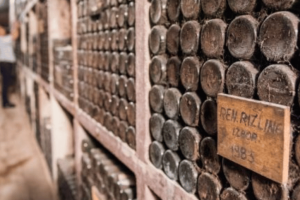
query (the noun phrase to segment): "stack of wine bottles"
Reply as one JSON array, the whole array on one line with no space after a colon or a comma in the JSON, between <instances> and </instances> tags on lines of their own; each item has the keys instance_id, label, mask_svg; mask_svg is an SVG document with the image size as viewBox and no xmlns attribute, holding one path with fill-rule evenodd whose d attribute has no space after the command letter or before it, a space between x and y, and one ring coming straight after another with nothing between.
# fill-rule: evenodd
<instances>
[{"instance_id":1,"label":"stack of wine bottles","mask_svg":"<svg viewBox=\"0 0 300 200\"><path fill-rule=\"evenodd\" d=\"M88 1L78 1L78 47L79 101L79 106L92 117L125 142L135 150L136 145L135 136L135 116L136 118L135 98L135 4L133 0L104 1Z\"/></svg>"},{"instance_id":2,"label":"stack of wine bottles","mask_svg":"<svg viewBox=\"0 0 300 200\"><path fill-rule=\"evenodd\" d=\"M38 54L37 49L38 51L38 46L37 35L33 35L35 36L32 36L32 51L30 56L31 58L31 67L33 71L37 73L38 67Z\"/></svg>"},{"instance_id":3,"label":"stack of wine bottles","mask_svg":"<svg viewBox=\"0 0 300 200\"><path fill-rule=\"evenodd\" d=\"M152 0L149 15L152 28L149 37L149 47L152 59L148 69L152 86L149 96L150 107L152 112L150 123L150 131L153 141L149 148L150 159L155 167L162 169L169 178L180 183L187 192L195 194L202 200L215 199L229 200L236 199L290 199L295 200L300 198L299 172L300 156L300 137L296 141L296 145L291 147L290 170L289 184L285 185L278 184L217 155L217 93L226 93L232 95L290 106L292 111L293 131L291 135L295 139L298 135L299 127L293 119L299 117L299 103L296 97L298 87L299 67L298 33L299 27L299 1L295 0L193 0Z\"/></svg>"},{"instance_id":4,"label":"stack of wine bottles","mask_svg":"<svg viewBox=\"0 0 300 200\"><path fill-rule=\"evenodd\" d=\"M57 161L58 169L58 190L60 199L67 200L76 200L77 196L76 182L75 167L74 158L68 158L64 159L60 159Z\"/></svg>"},{"instance_id":5,"label":"stack of wine bottles","mask_svg":"<svg viewBox=\"0 0 300 200\"><path fill-rule=\"evenodd\" d=\"M52 128L51 121L50 117L44 117L42 120L41 125L40 132L41 130L40 141L40 145L48 166L52 174Z\"/></svg>"},{"instance_id":6,"label":"stack of wine bottles","mask_svg":"<svg viewBox=\"0 0 300 200\"><path fill-rule=\"evenodd\" d=\"M96 187L100 193L106 197L106 199L125 200L136 200L136 181L134 175L108 152L104 149L102 147L96 146L88 140L82 140L82 151L83 153L81 162L82 166L81 176L82 178L82 186L81 190L83 195L81 199L86 200L91 200L91 188Z\"/></svg>"},{"instance_id":7,"label":"stack of wine bottles","mask_svg":"<svg viewBox=\"0 0 300 200\"><path fill-rule=\"evenodd\" d=\"M74 94L73 89L74 91L74 85L73 74L72 51L73 49L70 42L70 39L65 39L61 40L57 40L53 41L54 61L54 86L71 101L73 101Z\"/></svg>"},{"instance_id":8,"label":"stack of wine bottles","mask_svg":"<svg viewBox=\"0 0 300 200\"><path fill-rule=\"evenodd\" d=\"M49 43L48 38L49 40L48 33L48 23L47 0L43 1L44 2L39 3L39 7L38 18L40 22L40 29L39 36L40 40L39 45L40 59L40 64L39 68L41 77L46 81L49 82Z\"/></svg>"}]
</instances>

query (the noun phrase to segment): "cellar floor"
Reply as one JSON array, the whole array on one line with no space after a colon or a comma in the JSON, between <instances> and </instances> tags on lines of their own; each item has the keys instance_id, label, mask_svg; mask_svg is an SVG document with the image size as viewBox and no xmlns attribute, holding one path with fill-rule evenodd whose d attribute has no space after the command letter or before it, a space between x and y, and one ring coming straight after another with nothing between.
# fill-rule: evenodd
<instances>
[{"instance_id":1,"label":"cellar floor","mask_svg":"<svg viewBox=\"0 0 300 200\"><path fill-rule=\"evenodd\" d=\"M17 95L11 96L12 102L16 104L16 107L12 109L3 109L0 105L0 200L54 200L54 187L51 180L49 171L47 167L46 162L37 143L29 122L28 116L25 110L25 106Z\"/></svg>"}]
</instances>

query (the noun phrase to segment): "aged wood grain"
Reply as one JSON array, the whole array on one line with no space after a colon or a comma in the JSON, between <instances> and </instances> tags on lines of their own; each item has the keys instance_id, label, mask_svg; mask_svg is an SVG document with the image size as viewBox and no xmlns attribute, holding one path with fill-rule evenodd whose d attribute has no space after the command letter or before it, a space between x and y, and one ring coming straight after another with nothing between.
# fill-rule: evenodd
<instances>
[{"instance_id":1,"label":"aged wood grain","mask_svg":"<svg viewBox=\"0 0 300 200\"><path fill-rule=\"evenodd\" d=\"M288 179L288 169L290 149L290 111L289 107L252 100L223 94L219 94L218 99L218 154L253 171L258 173L274 181L281 183L287 183Z\"/></svg>"}]
</instances>

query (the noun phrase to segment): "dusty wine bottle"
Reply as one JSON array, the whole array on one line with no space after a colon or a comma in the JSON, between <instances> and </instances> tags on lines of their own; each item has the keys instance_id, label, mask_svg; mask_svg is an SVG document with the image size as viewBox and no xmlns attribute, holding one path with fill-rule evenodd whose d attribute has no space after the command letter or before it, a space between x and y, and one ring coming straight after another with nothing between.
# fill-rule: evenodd
<instances>
[{"instance_id":1,"label":"dusty wine bottle","mask_svg":"<svg viewBox=\"0 0 300 200\"><path fill-rule=\"evenodd\" d=\"M257 77L258 75L258 71L251 62L245 61L240 61L232 64L227 71L226 78L226 84L228 92L228 93L232 95L239 96L247 98L252 98L255 94Z\"/></svg>"},{"instance_id":2,"label":"dusty wine bottle","mask_svg":"<svg viewBox=\"0 0 300 200\"><path fill-rule=\"evenodd\" d=\"M257 20L253 17L250 15L242 15L244 16L239 16L237 17L229 24L227 32L228 37L227 40L227 45L231 55L239 59L244 59L248 60L248 59L252 58L253 54L254 54L257 40L258 28L259 24Z\"/></svg>"},{"instance_id":3,"label":"dusty wine bottle","mask_svg":"<svg viewBox=\"0 0 300 200\"><path fill-rule=\"evenodd\" d=\"M206 171L216 175L220 172L221 168L220 158L219 157L217 153L217 145L214 139L210 137L206 137L201 141L200 148L200 154L203 167Z\"/></svg>"},{"instance_id":4,"label":"dusty wine bottle","mask_svg":"<svg viewBox=\"0 0 300 200\"><path fill-rule=\"evenodd\" d=\"M180 100L182 95L180 91L178 89L174 88L170 88L165 91L164 98L164 110L166 115L171 119L177 119L179 115L179 110Z\"/></svg>"},{"instance_id":5,"label":"dusty wine bottle","mask_svg":"<svg viewBox=\"0 0 300 200\"><path fill-rule=\"evenodd\" d=\"M258 90L258 95L261 100L274 103L290 106L293 104L295 95L296 95L296 90L297 74L286 65L277 64L271 65L264 69L259 76L257 84Z\"/></svg>"},{"instance_id":6,"label":"dusty wine bottle","mask_svg":"<svg viewBox=\"0 0 300 200\"><path fill-rule=\"evenodd\" d=\"M119 200L132 200L136 199L136 191L135 193L136 189L134 188L128 188L126 189L121 192L121 199Z\"/></svg>"},{"instance_id":7,"label":"dusty wine bottle","mask_svg":"<svg viewBox=\"0 0 300 200\"><path fill-rule=\"evenodd\" d=\"M184 160L180 163L179 168L179 181L182 187L189 193L195 193L197 188L197 181L199 173L200 170L199 170L198 166L195 165L197 164L187 160Z\"/></svg>"},{"instance_id":8,"label":"dusty wine bottle","mask_svg":"<svg viewBox=\"0 0 300 200\"><path fill-rule=\"evenodd\" d=\"M111 43L111 50L114 51L118 50L119 34L120 33L116 30L112 30L110 33Z\"/></svg>"},{"instance_id":9,"label":"dusty wine bottle","mask_svg":"<svg viewBox=\"0 0 300 200\"><path fill-rule=\"evenodd\" d=\"M172 55L177 55L180 49L180 32L181 30L179 25L175 24L171 25L173 26L170 26L166 34L166 44L168 52Z\"/></svg>"},{"instance_id":10,"label":"dusty wine bottle","mask_svg":"<svg viewBox=\"0 0 300 200\"><path fill-rule=\"evenodd\" d=\"M177 153L170 150L167 150L164 154L162 159L163 169L166 175L172 180L178 180L178 170L179 164L181 160L178 154Z\"/></svg>"},{"instance_id":11,"label":"dusty wine bottle","mask_svg":"<svg viewBox=\"0 0 300 200\"><path fill-rule=\"evenodd\" d=\"M166 80L166 71L167 57L164 55L159 55L154 57L153 57L150 64L149 70L150 76L150 80L151 80L153 84L165 84Z\"/></svg>"},{"instance_id":12,"label":"dusty wine bottle","mask_svg":"<svg viewBox=\"0 0 300 200\"><path fill-rule=\"evenodd\" d=\"M154 85L151 89L149 93L149 98L150 106L153 111L157 113L162 113L163 111L163 107L164 91L164 87L159 85Z\"/></svg>"},{"instance_id":13,"label":"dusty wine bottle","mask_svg":"<svg viewBox=\"0 0 300 200\"><path fill-rule=\"evenodd\" d=\"M201 134L200 134L196 128L189 127L185 127L180 131L179 138L179 145L181 152L186 159L193 161L197 161L200 157L199 150L200 142L202 138Z\"/></svg>"},{"instance_id":14,"label":"dusty wine bottle","mask_svg":"<svg viewBox=\"0 0 300 200\"><path fill-rule=\"evenodd\" d=\"M181 13L180 2L182 0L168 0L167 3L167 12L168 18L170 22L174 23L180 20L179 19Z\"/></svg>"},{"instance_id":15,"label":"dusty wine bottle","mask_svg":"<svg viewBox=\"0 0 300 200\"><path fill-rule=\"evenodd\" d=\"M164 26L158 25L159 26L154 26L151 31L149 38L149 47L151 52L156 55L160 54L164 54L166 51L166 36L167 30Z\"/></svg>"},{"instance_id":16,"label":"dusty wine bottle","mask_svg":"<svg viewBox=\"0 0 300 200\"><path fill-rule=\"evenodd\" d=\"M124 4L121 4L119 7L118 17L117 19L117 23L120 29L121 28L122 28L126 26L127 25L128 17L128 5Z\"/></svg>"},{"instance_id":17,"label":"dusty wine bottle","mask_svg":"<svg viewBox=\"0 0 300 200\"><path fill-rule=\"evenodd\" d=\"M204 172L199 176L198 181L197 188L198 194L201 200L210 200L219 199L220 194L222 189L222 185L218 177L210 174L206 172Z\"/></svg>"},{"instance_id":18,"label":"dusty wine bottle","mask_svg":"<svg viewBox=\"0 0 300 200\"><path fill-rule=\"evenodd\" d=\"M256 4L256 0L250 0L246 1L240 0L228 0L228 4L231 10L236 13L239 14L249 14L254 11L255 8L257 3Z\"/></svg>"},{"instance_id":19,"label":"dusty wine bottle","mask_svg":"<svg viewBox=\"0 0 300 200\"><path fill-rule=\"evenodd\" d=\"M200 31L201 27L199 23L196 21L189 21L185 23L184 23L181 30L180 35L180 45L182 50L184 54L189 55L193 55L197 53L199 45L200 35Z\"/></svg>"},{"instance_id":20,"label":"dusty wine bottle","mask_svg":"<svg viewBox=\"0 0 300 200\"><path fill-rule=\"evenodd\" d=\"M119 30L118 35L118 47L119 51L126 51L126 43L127 37L126 39L127 35L127 29L123 28Z\"/></svg>"},{"instance_id":21,"label":"dusty wine bottle","mask_svg":"<svg viewBox=\"0 0 300 200\"><path fill-rule=\"evenodd\" d=\"M125 99L121 98L119 104L119 118L122 120L126 121L127 119L127 115L128 103ZM124 132L126 130L125 128Z\"/></svg>"},{"instance_id":22,"label":"dusty wine bottle","mask_svg":"<svg viewBox=\"0 0 300 200\"><path fill-rule=\"evenodd\" d=\"M114 95L113 95L111 99L111 102L110 109L109 109L112 115L117 116L118 116L119 106L120 100L118 96Z\"/></svg>"},{"instance_id":23,"label":"dusty wine bottle","mask_svg":"<svg viewBox=\"0 0 300 200\"><path fill-rule=\"evenodd\" d=\"M165 122L163 126L163 132L162 130L164 141L165 143L168 148L174 151L177 151L179 148L179 143L178 138L179 140L179 134L182 127L180 123L177 121L171 120L169 120Z\"/></svg>"},{"instance_id":24,"label":"dusty wine bottle","mask_svg":"<svg viewBox=\"0 0 300 200\"><path fill-rule=\"evenodd\" d=\"M207 60L209 61L205 62L201 68L200 76L201 84L203 90L208 96L213 97L217 97L218 93L222 93L224 91L225 75L225 71L227 67L218 60Z\"/></svg>"},{"instance_id":25,"label":"dusty wine bottle","mask_svg":"<svg viewBox=\"0 0 300 200\"><path fill-rule=\"evenodd\" d=\"M211 99L208 99L202 104L201 109L201 115L200 113L201 123L203 128L207 134L211 136L215 136L217 132L217 105L216 101Z\"/></svg>"},{"instance_id":26,"label":"dusty wine bottle","mask_svg":"<svg viewBox=\"0 0 300 200\"><path fill-rule=\"evenodd\" d=\"M126 93L127 81L128 83L127 78L128 77L121 75L119 79L118 89L118 93L121 98L126 98L127 93L126 95Z\"/></svg>"},{"instance_id":27,"label":"dusty wine bottle","mask_svg":"<svg viewBox=\"0 0 300 200\"><path fill-rule=\"evenodd\" d=\"M131 148L135 150L136 148L136 132L134 127L131 126L130 125L126 131L126 142Z\"/></svg>"},{"instance_id":28,"label":"dusty wine bottle","mask_svg":"<svg viewBox=\"0 0 300 200\"><path fill-rule=\"evenodd\" d=\"M151 1L150 12L150 20L153 24L158 25L168 25L167 8L167 0L153 0Z\"/></svg>"},{"instance_id":29,"label":"dusty wine bottle","mask_svg":"<svg viewBox=\"0 0 300 200\"><path fill-rule=\"evenodd\" d=\"M130 2L128 6L128 19L127 23L128 21L128 26L134 26L135 22L135 13L136 15L135 10L135 4L134 2Z\"/></svg>"},{"instance_id":30,"label":"dusty wine bottle","mask_svg":"<svg viewBox=\"0 0 300 200\"><path fill-rule=\"evenodd\" d=\"M298 184L293 190L292 192L291 199L292 200L298 200L300 197L300 185Z\"/></svg>"},{"instance_id":31,"label":"dusty wine bottle","mask_svg":"<svg viewBox=\"0 0 300 200\"><path fill-rule=\"evenodd\" d=\"M198 126L199 124L200 113L201 101L197 94L188 92L189 93L186 93L182 96L180 104L180 113L183 120L187 125L194 127Z\"/></svg>"},{"instance_id":32,"label":"dusty wine bottle","mask_svg":"<svg viewBox=\"0 0 300 200\"><path fill-rule=\"evenodd\" d=\"M117 28L117 19L118 9L116 7L112 7L110 12L110 16L109 20L110 28L113 29Z\"/></svg>"},{"instance_id":33,"label":"dusty wine bottle","mask_svg":"<svg viewBox=\"0 0 300 200\"><path fill-rule=\"evenodd\" d=\"M202 28L200 41L201 45L201 48L204 54L210 58L218 58L222 57L224 53L225 39L227 24L223 21L220 19L213 19L208 21L204 24ZM213 1L207 0L211 3Z\"/></svg>"},{"instance_id":34,"label":"dusty wine bottle","mask_svg":"<svg viewBox=\"0 0 300 200\"><path fill-rule=\"evenodd\" d=\"M224 174L227 180L231 186L232 187L239 191L244 191L248 189L249 187L251 178L250 177L250 171L243 167L224 158L223 157L222 165Z\"/></svg>"},{"instance_id":35,"label":"dusty wine bottle","mask_svg":"<svg viewBox=\"0 0 300 200\"><path fill-rule=\"evenodd\" d=\"M264 4L268 7L272 9L279 10L287 10L291 9L291 10L295 9L295 10L299 11L300 4L299 0L262 0Z\"/></svg>"},{"instance_id":36,"label":"dusty wine bottle","mask_svg":"<svg viewBox=\"0 0 300 200\"><path fill-rule=\"evenodd\" d=\"M227 189L223 190L222 194L220 196L221 200L248 200L248 198L246 198L244 194L239 192L232 188L225 188Z\"/></svg>"},{"instance_id":37,"label":"dusty wine bottle","mask_svg":"<svg viewBox=\"0 0 300 200\"><path fill-rule=\"evenodd\" d=\"M254 194L257 199L270 199L287 200L289 199L288 194L288 190L285 185L282 185L274 182L270 180L255 173L253 173L252 176L252 185Z\"/></svg>"},{"instance_id":38,"label":"dusty wine bottle","mask_svg":"<svg viewBox=\"0 0 300 200\"><path fill-rule=\"evenodd\" d=\"M165 152L165 148L162 143L158 142L159 141L156 141L152 142L149 148L149 154L150 160L155 167L159 169L162 169L162 159Z\"/></svg>"},{"instance_id":39,"label":"dusty wine bottle","mask_svg":"<svg viewBox=\"0 0 300 200\"><path fill-rule=\"evenodd\" d=\"M178 87L180 83L180 76L181 60L180 61L179 57L175 56L170 58L167 63L167 83L172 87Z\"/></svg>"},{"instance_id":40,"label":"dusty wine bottle","mask_svg":"<svg viewBox=\"0 0 300 200\"><path fill-rule=\"evenodd\" d=\"M120 55L119 60L119 73L123 75L127 74L126 73L126 68L127 68L129 64L128 61L129 61L128 59L128 55L124 52L123 51Z\"/></svg>"},{"instance_id":41,"label":"dusty wine bottle","mask_svg":"<svg viewBox=\"0 0 300 200\"><path fill-rule=\"evenodd\" d=\"M126 39L126 47L128 51L133 52L134 52L135 48L135 29L132 27L128 29Z\"/></svg>"},{"instance_id":42,"label":"dusty wine bottle","mask_svg":"<svg viewBox=\"0 0 300 200\"><path fill-rule=\"evenodd\" d=\"M181 11L184 17L185 18L189 20L193 20L198 19L200 11L200 6L201 8L200 1L201 0L181 0L181 5L180 3L181 9Z\"/></svg>"},{"instance_id":43,"label":"dusty wine bottle","mask_svg":"<svg viewBox=\"0 0 300 200\"><path fill-rule=\"evenodd\" d=\"M129 78L128 80L127 78L126 89L127 100L131 102L135 102L136 93L135 90L135 80L133 78Z\"/></svg>"},{"instance_id":44,"label":"dusty wine bottle","mask_svg":"<svg viewBox=\"0 0 300 200\"><path fill-rule=\"evenodd\" d=\"M136 108L135 103L131 102L130 102L127 107L127 120L129 124L130 125L134 127L135 127L136 119Z\"/></svg>"},{"instance_id":45,"label":"dusty wine bottle","mask_svg":"<svg viewBox=\"0 0 300 200\"><path fill-rule=\"evenodd\" d=\"M130 53L128 56L128 63L126 69L127 75L131 77L135 77L135 55L134 53Z\"/></svg>"},{"instance_id":46,"label":"dusty wine bottle","mask_svg":"<svg viewBox=\"0 0 300 200\"><path fill-rule=\"evenodd\" d=\"M298 136L295 141L295 147L294 147L296 162L297 160L298 165L300 165L300 136Z\"/></svg>"},{"instance_id":47,"label":"dusty wine bottle","mask_svg":"<svg viewBox=\"0 0 300 200\"><path fill-rule=\"evenodd\" d=\"M106 92L105 93L104 98L103 102L104 100L104 107L105 111L107 111L108 112L110 108L111 101L111 97L110 93Z\"/></svg>"},{"instance_id":48,"label":"dusty wine bottle","mask_svg":"<svg viewBox=\"0 0 300 200\"><path fill-rule=\"evenodd\" d=\"M277 12L272 14L268 16L262 24L260 28L259 41L261 51L269 61L288 61L293 57L295 52L297 48L298 31L299 21L298 17L293 14L289 12L284 11L282 12ZM272 22L276 21L276 23Z\"/></svg>"},{"instance_id":49,"label":"dusty wine bottle","mask_svg":"<svg viewBox=\"0 0 300 200\"><path fill-rule=\"evenodd\" d=\"M110 80L110 88L109 92L113 95L117 95L118 93L118 92L119 76L116 74L112 74Z\"/></svg>"},{"instance_id":50,"label":"dusty wine bottle","mask_svg":"<svg viewBox=\"0 0 300 200\"><path fill-rule=\"evenodd\" d=\"M119 134L120 139L124 142L126 142L126 131L128 128L128 123L125 121L120 121L119 130L118 132Z\"/></svg>"},{"instance_id":51,"label":"dusty wine bottle","mask_svg":"<svg viewBox=\"0 0 300 200\"><path fill-rule=\"evenodd\" d=\"M180 77L182 85L184 86L187 91L195 91L198 89L199 81L200 69L202 65L202 61L198 61L200 60L196 57L188 57L183 60L180 71Z\"/></svg>"},{"instance_id":52,"label":"dusty wine bottle","mask_svg":"<svg viewBox=\"0 0 300 200\"><path fill-rule=\"evenodd\" d=\"M150 121L150 132L154 140L161 142L163 142L163 136L162 132L163 126L165 122L165 117L164 119L163 115L156 113L155 113L151 116Z\"/></svg>"},{"instance_id":53,"label":"dusty wine bottle","mask_svg":"<svg viewBox=\"0 0 300 200\"><path fill-rule=\"evenodd\" d=\"M208 0L201 0L201 7L204 13L207 17L214 18L221 18L226 10L227 4L226 0L218 0L214 1Z\"/></svg>"},{"instance_id":54,"label":"dusty wine bottle","mask_svg":"<svg viewBox=\"0 0 300 200\"><path fill-rule=\"evenodd\" d=\"M112 126L112 131L114 135L118 137L119 135L119 127L120 123L119 118L115 116L116 117L113 117L111 122Z\"/></svg>"}]
</instances>

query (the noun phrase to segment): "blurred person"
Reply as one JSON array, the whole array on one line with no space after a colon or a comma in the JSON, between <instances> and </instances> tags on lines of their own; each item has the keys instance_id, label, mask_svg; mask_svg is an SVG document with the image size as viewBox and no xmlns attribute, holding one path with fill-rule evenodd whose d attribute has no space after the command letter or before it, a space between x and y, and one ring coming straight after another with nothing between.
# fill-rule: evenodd
<instances>
[{"instance_id":1,"label":"blurred person","mask_svg":"<svg viewBox=\"0 0 300 200\"><path fill-rule=\"evenodd\" d=\"M14 41L18 39L19 35L19 23L15 22L12 27L10 35L8 32L4 27L0 26L0 69L2 76L2 104L3 108L10 108L15 106L14 104L9 101L9 94L8 96L10 86L13 81L11 79L13 69L15 65L16 59L16 58L13 47Z\"/></svg>"}]
</instances>

